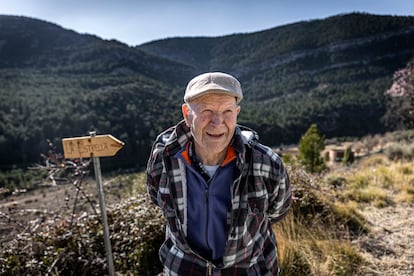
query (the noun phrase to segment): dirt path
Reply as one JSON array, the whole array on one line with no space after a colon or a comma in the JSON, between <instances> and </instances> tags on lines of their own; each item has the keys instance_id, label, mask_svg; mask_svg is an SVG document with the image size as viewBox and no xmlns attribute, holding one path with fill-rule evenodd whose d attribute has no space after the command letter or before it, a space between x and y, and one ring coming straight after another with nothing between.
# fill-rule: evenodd
<instances>
[{"instance_id":1,"label":"dirt path","mask_svg":"<svg viewBox=\"0 0 414 276\"><path fill-rule=\"evenodd\" d=\"M362 213L371 225L372 230L368 236L361 237L357 242L364 252L365 258L370 261L373 265L369 272L369 275L384 275L397 276L414 275L414 204L408 205L401 205L391 206L384 208L367 207Z\"/></svg>"}]
</instances>

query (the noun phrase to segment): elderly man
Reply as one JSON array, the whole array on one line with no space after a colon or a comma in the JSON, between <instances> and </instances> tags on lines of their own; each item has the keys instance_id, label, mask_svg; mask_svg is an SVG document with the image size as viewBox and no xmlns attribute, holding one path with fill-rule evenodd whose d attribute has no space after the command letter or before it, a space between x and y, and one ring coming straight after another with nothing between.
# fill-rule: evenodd
<instances>
[{"instance_id":1,"label":"elderly man","mask_svg":"<svg viewBox=\"0 0 414 276\"><path fill-rule=\"evenodd\" d=\"M147 168L147 188L152 201L161 208L167 220L166 239L159 252L165 275L277 275L279 271L277 257L276 239L271 227L272 223L279 221L287 212L291 203L291 188L288 176L280 158L270 148L260 144L256 133L250 129L236 124L243 95L239 81L231 75L219 72L212 72L197 76L188 83L185 93L182 108L184 120L159 135L153 145Z\"/></svg>"}]
</instances>

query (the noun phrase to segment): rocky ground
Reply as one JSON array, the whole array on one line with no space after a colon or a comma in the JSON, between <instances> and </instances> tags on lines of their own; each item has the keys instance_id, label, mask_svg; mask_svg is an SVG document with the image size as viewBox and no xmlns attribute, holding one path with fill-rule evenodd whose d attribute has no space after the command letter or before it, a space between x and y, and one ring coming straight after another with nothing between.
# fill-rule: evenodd
<instances>
[{"instance_id":1,"label":"rocky ground","mask_svg":"<svg viewBox=\"0 0 414 276\"><path fill-rule=\"evenodd\" d=\"M368 236L363 236L355 242L360 246L365 258L373 264L368 270L369 275L382 275L397 276L414 275L414 205L405 205L397 205L384 208L378 208L371 206L364 209L362 213L371 225L371 231Z\"/></svg>"}]
</instances>

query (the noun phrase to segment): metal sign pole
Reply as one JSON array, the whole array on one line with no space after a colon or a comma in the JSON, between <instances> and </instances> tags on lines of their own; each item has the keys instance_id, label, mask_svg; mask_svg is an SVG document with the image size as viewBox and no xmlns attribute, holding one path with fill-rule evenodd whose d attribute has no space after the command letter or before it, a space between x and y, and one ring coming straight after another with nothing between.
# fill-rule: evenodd
<instances>
[{"instance_id":1,"label":"metal sign pole","mask_svg":"<svg viewBox=\"0 0 414 276\"><path fill-rule=\"evenodd\" d=\"M104 234L105 247L106 251L109 274L111 276L115 276L111 245L109 235L109 230L105 205L100 163L99 157L104 156L113 156L123 147L124 143L111 135L102 135L96 136L96 131L91 131L90 136L67 138L62 139L65 158L92 158L94 164L94 168L98 191L99 200Z\"/></svg>"},{"instance_id":2,"label":"metal sign pole","mask_svg":"<svg viewBox=\"0 0 414 276\"><path fill-rule=\"evenodd\" d=\"M105 206L104 193L103 189L101 172L100 161L99 157L92 157L93 161L96 180L98 189L98 193L100 206L104 235L105 247L106 251L107 259L109 274L111 276L115 276L113 261L112 252L109 234L109 229L107 220L107 216ZM91 137L95 136L97 132L90 132Z\"/></svg>"}]
</instances>

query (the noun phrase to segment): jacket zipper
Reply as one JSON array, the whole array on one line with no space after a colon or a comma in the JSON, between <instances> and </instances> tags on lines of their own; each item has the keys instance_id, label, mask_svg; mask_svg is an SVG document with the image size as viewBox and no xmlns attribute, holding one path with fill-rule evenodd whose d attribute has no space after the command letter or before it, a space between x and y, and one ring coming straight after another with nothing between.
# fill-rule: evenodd
<instances>
[{"instance_id":1,"label":"jacket zipper","mask_svg":"<svg viewBox=\"0 0 414 276\"><path fill-rule=\"evenodd\" d=\"M188 251L191 253L196 256L200 259L205 261L206 263L207 274L208 276L212 276L213 274L213 267L215 267L216 266L209 261L192 250L190 246L187 243ZM180 221L178 219L179 226L178 224L179 232L180 230L182 236L185 236L183 232L182 231L182 226ZM206 197L208 203L208 187L206 190ZM174 209L176 213L177 211L176 210L177 206ZM176 214L177 219L178 217L178 215ZM170 187L169 187L170 189L172 188Z\"/></svg>"},{"instance_id":2,"label":"jacket zipper","mask_svg":"<svg viewBox=\"0 0 414 276\"><path fill-rule=\"evenodd\" d=\"M206 243L207 247L210 248L208 237L208 229L209 213L209 201L208 188L206 188L205 191L205 196L206 212L206 237L205 235Z\"/></svg>"},{"instance_id":3,"label":"jacket zipper","mask_svg":"<svg viewBox=\"0 0 414 276\"><path fill-rule=\"evenodd\" d=\"M213 274L213 269L215 265L198 254L192 250L190 246L187 244L189 251L190 252L202 260L204 260L206 263L207 274L208 276L212 276ZM206 206L208 207L209 202L208 193L208 188L209 190L208 186L205 190ZM175 215L177 218L179 217L177 213L178 211L178 207L174 200L173 202L174 206ZM185 236L183 232L182 231L182 227L181 223L178 218L178 224L179 232L180 230L182 236ZM206 233L206 242L208 246L208 228L207 226ZM169 181L167 185L170 190L171 190L171 186ZM209 211L207 207L207 216L209 215ZM241 175L238 179L239 182L241 177Z\"/></svg>"},{"instance_id":4,"label":"jacket zipper","mask_svg":"<svg viewBox=\"0 0 414 276\"><path fill-rule=\"evenodd\" d=\"M187 244L189 251L196 256L202 260L204 260L206 263L207 274L208 276L212 276L213 274L213 267L215 267L215 265L198 254L192 250L190 246ZM206 207L209 203L208 192L208 188L209 190L208 186L205 190ZM179 225L178 226L179 230L180 228L181 235L185 236L183 232L182 234L182 226L180 221L178 220ZM208 228L207 226L206 233L206 242L208 246ZM175 213L176 211L176 217L178 218L177 212L178 208L175 203L174 208ZM207 207L207 217L209 214L208 208ZM168 188L171 189L171 187L172 186L168 185Z\"/></svg>"},{"instance_id":5,"label":"jacket zipper","mask_svg":"<svg viewBox=\"0 0 414 276\"><path fill-rule=\"evenodd\" d=\"M208 276L212 276L212 264L209 262L207 262L207 270Z\"/></svg>"}]
</instances>

